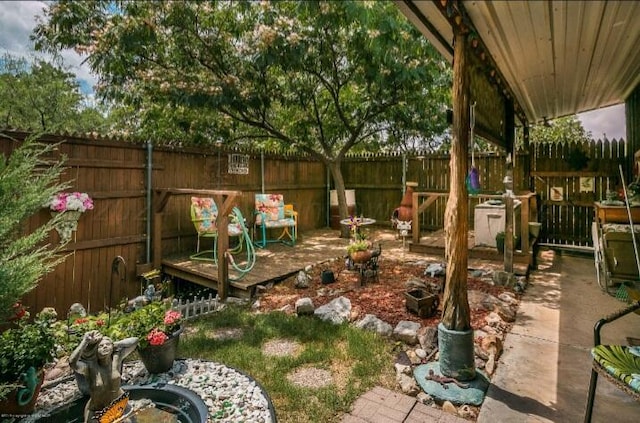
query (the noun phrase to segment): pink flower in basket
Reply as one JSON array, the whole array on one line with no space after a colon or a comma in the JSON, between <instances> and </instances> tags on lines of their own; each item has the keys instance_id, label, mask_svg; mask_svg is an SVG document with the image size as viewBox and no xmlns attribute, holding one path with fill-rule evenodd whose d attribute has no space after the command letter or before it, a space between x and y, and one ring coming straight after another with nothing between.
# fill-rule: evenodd
<instances>
[{"instance_id":1,"label":"pink flower in basket","mask_svg":"<svg viewBox=\"0 0 640 423\"><path fill-rule=\"evenodd\" d=\"M93 209L93 201L87 193L73 192L72 193L66 192L60 192L53 196L46 205L53 211L57 212L74 211L84 212L84 211Z\"/></svg>"},{"instance_id":2,"label":"pink flower in basket","mask_svg":"<svg viewBox=\"0 0 640 423\"><path fill-rule=\"evenodd\" d=\"M181 320L182 316L180 312L175 310L169 310L165 313L164 320L164 324L170 326L179 323Z\"/></svg>"},{"instance_id":3,"label":"pink flower in basket","mask_svg":"<svg viewBox=\"0 0 640 423\"><path fill-rule=\"evenodd\" d=\"M148 339L150 345L159 346L159 345L163 345L169 338L164 332L156 328L154 328L147 336L147 341Z\"/></svg>"}]
</instances>

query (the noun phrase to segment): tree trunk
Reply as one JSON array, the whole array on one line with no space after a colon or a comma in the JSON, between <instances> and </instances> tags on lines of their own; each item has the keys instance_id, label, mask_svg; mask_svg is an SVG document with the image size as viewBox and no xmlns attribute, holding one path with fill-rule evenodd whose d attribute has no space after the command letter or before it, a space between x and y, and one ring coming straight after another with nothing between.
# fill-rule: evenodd
<instances>
[{"instance_id":1,"label":"tree trunk","mask_svg":"<svg viewBox=\"0 0 640 423\"><path fill-rule=\"evenodd\" d=\"M453 114L452 140L450 166L450 190L445 212L445 254L447 263L445 287L443 298L443 306L442 323L448 330L465 331L471 329L467 289L468 238L468 195L465 182L468 166L470 88L467 55L466 36L456 31L455 40L453 70L453 88L452 92Z\"/></svg>"},{"instance_id":2,"label":"tree trunk","mask_svg":"<svg viewBox=\"0 0 640 423\"><path fill-rule=\"evenodd\" d=\"M346 198L345 184L341 170L341 161L329 161L327 165L331 174L334 184L338 201L339 216L340 220L348 218L348 208ZM340 225L341 229L341 238L349 238L350 234L349 227L345 225Z\"/></svg>"}]
</instances>

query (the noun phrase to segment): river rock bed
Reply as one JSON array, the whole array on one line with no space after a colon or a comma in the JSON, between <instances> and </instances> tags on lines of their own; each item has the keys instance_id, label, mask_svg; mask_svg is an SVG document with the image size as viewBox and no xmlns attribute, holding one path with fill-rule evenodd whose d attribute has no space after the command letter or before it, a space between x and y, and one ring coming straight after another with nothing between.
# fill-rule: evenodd
<instances>
[{"instance_id":1,"label":"river rock bed","mask_svg":"<svg viewBox=\"0 0 640 423\"><path fill-rule=\"evenodd\" d=\"M240 421L262 423L270 423L274 421L273 407L267 395L255 380L237 370L215 362L189 359L175 361L172 369L165 373L157 374L149 374L139 360L124 363L122 378L124 385L133 385L174 384L194 391L205 403L209 411L208 421L225 422L235 422ZM48 421L47 418L55 409L82 397L74 378L70 376L48 385L41 391L36 404L36 409L32 415L21 420L23 422Z\"/></svg>"}]
</instances>

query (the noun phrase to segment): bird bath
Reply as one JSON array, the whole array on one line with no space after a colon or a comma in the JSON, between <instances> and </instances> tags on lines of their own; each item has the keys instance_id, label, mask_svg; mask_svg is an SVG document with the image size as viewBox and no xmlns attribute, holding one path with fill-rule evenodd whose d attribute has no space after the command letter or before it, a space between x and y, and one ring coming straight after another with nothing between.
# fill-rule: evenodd
<instances>
[{"instance_id":1,"label":"bird bath","mask_svg":"<svg viewBox=\"0 0 640 423\"><path fill-rule=\"evenodd\" d=\"M153 386L123 386L124 391L129 393L129 401L133 403L143 400L149 400L153 405L142 410L134 416L136 422L157 422L203 423L207 421L208 411L206 404L196 393L186 388L168 384ZM83 411L88 397L82 397L53 411L47 416L40 419L30 420L36 422L48 422L55 421L71 423L83 423Z\"/></svg>"}]
</instances>

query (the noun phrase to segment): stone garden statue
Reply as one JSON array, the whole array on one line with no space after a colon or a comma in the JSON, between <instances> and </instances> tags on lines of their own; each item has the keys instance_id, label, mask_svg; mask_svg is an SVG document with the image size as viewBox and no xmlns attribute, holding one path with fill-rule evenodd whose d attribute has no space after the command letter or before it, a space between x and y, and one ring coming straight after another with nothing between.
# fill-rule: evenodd
<instances>
[{"instance_id":1,"label":"stone garden statue","mask_svg":"<svg viewBox=\"0 0 640 423\"><path fill-rule=\"evenodd\" d=\"M69 361L71 368L86 378L89 386L90 398L85 406L84 417L85 423L91 422L93 418L99 417L105 413L124 413L127 402L127 397L121 386L121 368L125 357L135 350L139 338L131 337L114 343L111 339L101 334L97 331L86 332L80 343L71 354Z\"/></svg>"}]
</instances>

